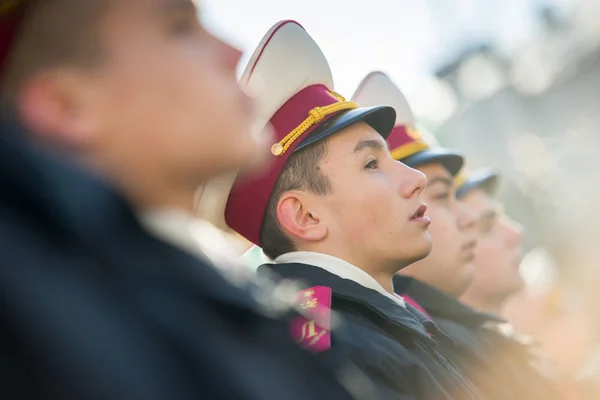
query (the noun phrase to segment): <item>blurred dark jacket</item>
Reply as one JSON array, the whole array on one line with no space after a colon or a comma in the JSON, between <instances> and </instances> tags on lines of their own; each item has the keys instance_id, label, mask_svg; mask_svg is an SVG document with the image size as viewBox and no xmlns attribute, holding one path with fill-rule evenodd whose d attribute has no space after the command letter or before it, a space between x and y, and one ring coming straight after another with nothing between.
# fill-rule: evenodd
<instances>
[{"instance_id":1,"label":"blurred dark jacket","mask_svg":"<svg viewBox=\"0 0 600 400\"><path fill-rule=\"evenodd\" d=\"M395 276L394 281L394 288L397 294L409 297L418 303L439 328L443 332L451 338L454 343L442 343L440 350L461 369L464 374L490 399L497 400L505 399L528 400L549 400L562 398L551 383L533 368L532 355L527 345L516 338L503 333L501 328L505 321L494 315L474 310L456 299L420 281L404 276Z\"/></svg>"},{"instance_id":2,"label":"blurred dark jacket","mask_svg":"<svg viewBox=\"0 0 600 400\"><path fill-rule=\"evenodd\" d=\"M34 146L16 124L3 120L0 124L0 290L2 298L0 317L0 398L113 399L256 399L346 399L351 397L335 376L341 372L332 362L319 362L290 340L287 321L276 321L265 316L264 310L247 291L233 286L210 265L147 234L126 202L98 180Z\"/></svg>"}]
</instances>

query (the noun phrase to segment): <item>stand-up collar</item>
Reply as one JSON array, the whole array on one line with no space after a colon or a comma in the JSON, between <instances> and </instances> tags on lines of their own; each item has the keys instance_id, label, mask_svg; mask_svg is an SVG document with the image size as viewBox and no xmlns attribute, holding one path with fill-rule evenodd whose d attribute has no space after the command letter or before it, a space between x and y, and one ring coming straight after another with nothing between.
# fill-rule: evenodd
<instances>
[{"instance_id":1,"label":"stand-up collar","mask_svg":"<svg viewBox=\"0 0 600 400\"><path fill-rule=\"evenodd\" d=\"M403 307L407 306L406 305L403 298L397 293L390 294L370 275L366 272L358 267L340 258L321 253L304 251L298 251L285 254L275 259L275 264L292 263L298 263L312 265L323 269L341 278L350 280L357 283L362 286L376 291L392 300Z\"/></svg>"},{"instance_id":2,"label":"stand-up collar","mask_svg":"<svg viewBox=\"0 0 600 400\"><path fill-rule=\"evenodd\" d=\"M505 322L504 320L494 315L487 313L478 311L462 303L457 299L446 294L422 282L412 278L400 275L394 276L394 286L396 293L409 296L413 299L430 314L433 319L442 317L466 324L476 326L480 326L490 322Z\"/></svg>"},{"instance_id":3,"label":"stand-up collar","mask_svg":"<svg viewBox=\"0 0 600 400\"><path fill-rule=\"evenodd\" d=\"M259 267L258 272L259 276L277 276L284 279L299 282L305 286L325 286L331 289L333 296L333 310L337 307L350 307L355 310L362 310L366 313L371 313L397 326L401 329L417 334L424 340L430 341L432 337L444 336L434 323L410 305L400 306L397 302L375 290L366 287L350 279L343 278L328 271L322 267L301 263L284 263L280 264L265 264Z\"/></svg>"}]
</instances>

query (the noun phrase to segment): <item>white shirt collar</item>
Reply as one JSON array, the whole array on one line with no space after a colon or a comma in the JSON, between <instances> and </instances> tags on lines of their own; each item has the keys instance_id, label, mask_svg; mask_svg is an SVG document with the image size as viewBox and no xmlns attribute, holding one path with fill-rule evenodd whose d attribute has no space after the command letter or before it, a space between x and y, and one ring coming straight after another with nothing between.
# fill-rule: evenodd
<instances>
[{"instance_id":1,"label":"white shirt collar","mask_svg":"<svg viewBox=\"0 0 600 400\"><path fill-rule=\"evenodd\" d=\"M266 256L261 248L253 244L247 251L242 254L241 258L248 266L252 271L256 271L257 268L261 265L274 262L270 258Z\"/></svg>"},{"instance_id":2,"label":"white shirt collar","mask_svg":"<svg viewBox=\"0 0 600 400\"><path fill-rule=\"evenodd\" d=\"M169 209L151 211L138 216L140 222L148 232L160 239L188 253L206 261L229 279L235 283L241 283L253 279L251 271L244 265L240 256L245 250L226 233L209 223L181 210Z\"/></svg>"},{"instance_id":3,"label":"white shirt collar","mask_svg":"<svg viewBox=\"0 0 600 400\"><path fill-rule=\"evenodd\" d=\"M351 280L359 284L364 287L374 290L391 299L403 307L406 306L403 298L396 294L390 294L371 276L363 270L356 266L342 259L326 254L314 252L299 251L285 254L278 257L273 261L277 264L288 263L303 263L321 268L341 278Z\"/></svg>"}]
</instances>

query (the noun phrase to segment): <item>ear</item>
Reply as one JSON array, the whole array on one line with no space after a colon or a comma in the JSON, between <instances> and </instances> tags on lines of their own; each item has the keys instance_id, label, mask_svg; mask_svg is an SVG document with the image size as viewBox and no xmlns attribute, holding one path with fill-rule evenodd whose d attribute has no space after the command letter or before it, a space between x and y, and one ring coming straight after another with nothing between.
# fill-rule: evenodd
<instances>
[{"instance_id":1,"label":"ear","mask_svg":"<svg viewBox=\"0 0 600 400\"><path fill-rule=\"evenodd\" d=\"M23 84L16 99L17 111L22 121L36 137L56 147L70 149L80 149L89 147L94 139L93 135L98 129L97 118L90 111L91 94L90 85L81 74L74 71L47 71L36 75Z\"/></svg>"},{"instance_id":2,"label":"ear","mask_svg":"<svg viewBox=\"0 0 600 400\"><path fill-rule=\"evenodd\" d=\"M279 223L283 228L286 231L294 237L305 241L316 242L324 239L327 235L328 229L320 219L318 214L315 209L310 207L310 198L303 193L292 191L283 194L280 199L277 205L277 216Z\"/></svg>"}]
</instances>

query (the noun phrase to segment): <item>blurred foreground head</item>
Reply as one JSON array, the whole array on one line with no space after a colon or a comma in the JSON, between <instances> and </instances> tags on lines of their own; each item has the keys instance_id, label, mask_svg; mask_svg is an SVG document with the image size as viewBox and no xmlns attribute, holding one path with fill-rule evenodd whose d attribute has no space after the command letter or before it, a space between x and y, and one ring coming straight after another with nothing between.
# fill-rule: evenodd
<instances>
[{"instance_id":1,"label":"blurred foreground head","mask_svg":"<svg viewBox=\"0 0 600 400\"><path fill-rule=\"evenodd\" d=\"M197 8L192 0L24 0L1 2L0 58L3 62L2 93L3 107L17 116L38 141L89 166L116 185L139 207L171 206L191 208L193 193L200 183L211 176L238 168L255 153L256 143L249 131L253 103L240 89L235 78L235 69L241 53L208 33L199 21Z\"/></svg>"}]
</instances>

